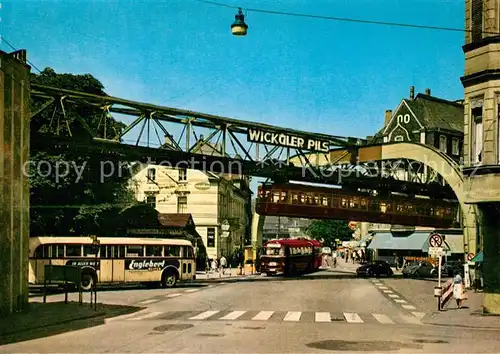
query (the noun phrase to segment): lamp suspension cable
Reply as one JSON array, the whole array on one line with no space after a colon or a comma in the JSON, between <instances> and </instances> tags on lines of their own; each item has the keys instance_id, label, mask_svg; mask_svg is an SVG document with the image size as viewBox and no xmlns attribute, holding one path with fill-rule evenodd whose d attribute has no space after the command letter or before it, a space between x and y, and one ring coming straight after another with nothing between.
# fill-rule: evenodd
<instances>
[{"instance_id":1,"label":"lamp suspension cable","mask_svg":"<svg viewBox=\"0 0 500 354\"><path fill-rule=\"evenodd\" d=\"M252 8L243 8L243 7L226 4L208 0L196 0L196 1L207 4L234 9L244 9L248 12L254 12L279 15L299 17L319 19L348 22L369 24L391 26L424 29L456 32L471 33L472 29L466 29L446 27L412 24L406 23L366 20L329 16L289 12ZM485 32L482 34L500 35L500 32Z\"/></svg>"}]
</instances>

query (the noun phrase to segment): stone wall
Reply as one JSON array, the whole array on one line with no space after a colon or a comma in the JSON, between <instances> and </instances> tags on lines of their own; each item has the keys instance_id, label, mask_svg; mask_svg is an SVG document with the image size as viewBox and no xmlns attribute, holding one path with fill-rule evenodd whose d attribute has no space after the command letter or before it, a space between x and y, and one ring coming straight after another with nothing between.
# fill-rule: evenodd
<instances>
[{"instance_id":1,"label":"stone wall","mask_svg":"<svg viewBox=\"0 0 500 354\"><path fill-rule=\"evenodd\" d=\"M29 123L29 81L30 67L25 64L25 52L21 51L9 54L0 51L0 85L1 89L0 100L0 178L2 182L0 189L0 315L22 310L28 305L28 267L29 213L29 180L23 172L24 163L29 160Z\"/></svg>"}]
</instances>

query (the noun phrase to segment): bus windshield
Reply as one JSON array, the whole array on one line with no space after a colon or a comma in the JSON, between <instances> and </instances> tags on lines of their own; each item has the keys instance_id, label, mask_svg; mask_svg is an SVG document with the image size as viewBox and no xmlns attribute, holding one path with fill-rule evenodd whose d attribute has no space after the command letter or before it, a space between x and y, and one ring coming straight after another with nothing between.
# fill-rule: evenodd
<instances>
[{"instance_id":1,"label":"bus windshield","mask_svg":"<svg viewBox=\"0 0 500 354\"><path fill-rule=\"evenodd\" d=\"M277 248L274 247L270 248L266 248L266 255L277 256L284 256L284 252L283 248Z\"/></svg>"}]
</instances>

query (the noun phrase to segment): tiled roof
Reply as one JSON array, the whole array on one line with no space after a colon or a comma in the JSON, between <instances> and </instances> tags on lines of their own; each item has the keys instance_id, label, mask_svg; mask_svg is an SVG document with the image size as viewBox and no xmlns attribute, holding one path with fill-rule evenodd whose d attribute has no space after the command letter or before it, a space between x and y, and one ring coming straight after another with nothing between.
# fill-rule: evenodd
<instances>
[{"instance_id":1,"label":"tiled roof","mask_svg":"<svg viewBox=\"0 0 500 354\"><path fill-rule=\"evenodd\" d=\"M190 223L192 224L192 218L191 214L160 214L159 212L158 216L158 220L162 226L171 227L184 227L191 226Z\"/></svg>"},{"instance_id":2,"label":"tiled roof","mask_svg":"<svg viewBox=\"0 0 500 354\"><path fill-rule=\"evenodd\" d=\"M463 134L464 124L464 108L462 104L422 94L418 94L414 100L405 100L422 124L428 129L438 129L456 131Z\"/></svg>"}]
</instances>

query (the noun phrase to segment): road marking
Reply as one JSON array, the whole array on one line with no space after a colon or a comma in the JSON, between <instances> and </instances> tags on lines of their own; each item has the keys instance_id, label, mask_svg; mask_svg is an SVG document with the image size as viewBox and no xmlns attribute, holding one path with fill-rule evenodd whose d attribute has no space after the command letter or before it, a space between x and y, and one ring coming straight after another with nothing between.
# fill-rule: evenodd
<instances>
[{"instance_id":1,"label":"road marking","mask_svg":"<svg viewBox=\"0 0 500 354\"><path fill-rule=\"evenodd\" d=\"M410 310L414 310L417 308L411 305L402 305L403 308Z\"/></svg>"},{"instance_id":2,"label":"road marking","mask_svg":"<svg viewBox=\"0 0 500 354\"><path fill-rule=\"evenodd\" d=\"M394 299L395 302L400 303L408 303L404 300L400 299Z\"/></svg>"},{"instance_id":3,"label":"road marking","mask_svg":"<svg viewBox=\"0 0 500 354\"><path fill-rule=\"evenodd\" d=\"M288 312L283 319L283 321L299 321L301 316L301 312Z\"/></svg>"},{"instance_id":4,"label":"road marking","mask_svg":"<svg viewBox=\"0 0 500 354\"><path fill-rule=\"evenodd\" d=\"M423 312L412 312L412 314L416 317L420 319L424 317L425 315L425 313Z\"/></svg>"},{"instance_id":5,"label":"road marking","mask_svg":"<svg viewBox=\"0 0 500 354\"><path fill-rule=\"evenodd\" d=\"M316 312L315 315L315 322L331 322L331 316L329 312Z\"/></svg>"},{"instance_id":6,"label":"road marking","mask_svg":"<svg viewBox=\"0 0 500 354\"><path fill-rule=\"evenodd\" d=\"M379 289L384 290L388 290L388 288L384 286L379 286Z\"/></svg>"},{"instance_id":7,"label":"road marking","mask_svg":"<svg viewBox=\"0 0 500 354\"><path fill-rule=\"evenodd\" d=\"M387 315L379 314L372 314L375 319L379 322L385 324L394 324L394 323Z\"/></svg>"},{"instance_id":8,"label":"road marking","mask_svg":"<svg viewBox=\"0 0 500 354\"><path fill-rule=\"evenodd\" d=\"M399 295L395 294L389 294L388 296L392 298L399 298Z\"/></svg>"},{"instance_id":9,"label":"road marking","mask_svg":"<svg viewBox=\"0 0 500 354\"><path fill-rule=\"evenodd\" d=\"M151 300L147 300L139 302L138 304L144 305L149 304L156 302L158 302L158 300L157 299L153 299Z\"/></svg>"},{"instance_id":10,"label":"road marking","mask_svg":"<svg viewBox=\"0 0 500 354\"><path fill-rule=\"evenodd\" d=\"M406 322L412 324L422 324L419 319L413 316L407 316L401 315L400 317Z\"/></svg>"},{"instance_id":11,"label":"road marking","mask_svg":"<svg viewBox=\"0 0 500 354\"><path fill-rule=\"evenodd\" d=\"M362 323L364 322L357 313L343 313L343 314L345 318L348 323Z\"/></svg>"},{"instance_id":12,"label":"road marking","mask_svg":"<svg viewBox=\"0 0 500 354\"><path fill-rule=\"evenodd\" d=\"M128 320L135 320L133 321L141 320L149 318L155 317L163 313L164 312L150 312L152 313L146 314L147 315L131 318Z\"/></svg>"},{"instance_id":13,"label":"road marking","mask_svg":"<svg viewBox=\"0 0 500 354\"><path fill-rule=\"evenodd\" d=\"M260 311L257 315L252 318L252 320L259 320L264 321L269 319L274 313L274 311Z\"/></svg>"},{"instance_id":14,"label":"road marking","mask_svg":"<svg viewBox=\"0 0 500 354\"><path fill-rule=\"evenodd\" d=\"M383 284L377 281L373 281L373 284L378 286L382 286Z\"/></svg>"},{"instance_id":15,"label":"road marking","mask_svg":"<svg viewBox=\"0 0 500 354\"><path fill-rule=\"evenodd\" d=\"M248 311L234 311L221 318L218 320L234 320L246 313Z\"/></svg>"},{"instance_id":16,"label":"road marking","mask_svg":"<svg viewBox=\"0 0 500 354\"><path fill-rule=\"evenodd\" d=\"M167 298L171 298L176 297L181 295L183 295L179 293L175 293L173 294L167 295Z\"/></svg>"},{"instance_id":17,"label":"road marking","mask_svg":"<svg viewBox=\"0 0 500 354\"><path fill-rule=\"evenodd\" d=\"M221 311L215 310L211 311L206 311L196 316L189 318L191 320L201 320L206 319Z\"/></svg>"},{"instance_id":18,"label":"road marking","mask_svg":"<svg viewBox=\"0 0 500 354\"><path fill-rule=\"evenodd\" d=\"M383 292L389 294L394 292L390 290L383 290Z\"/></svg>"},{"instance_id":19,"label":"road marking","mask_svg":"<svg viewBox=\"0 0 500 354\"><path fill-rule=\"evenodd\" d=\"M185 291L188 293L190 293L199 291L199 289L189 289Z\"/></svg>"},{"instance_id":20,"label":"road marking","mask_svg":"<svg viewBox=\"0 0 500 354\"><path fill-rule=\"evenodd\" d=\"M121 316L112 317L104 320L105 322L105 323L122 320L128 319L135 316L145 313L149 313L148 309L144 309L130 314L126 314Z\"/></svg>"}]
</instances>

